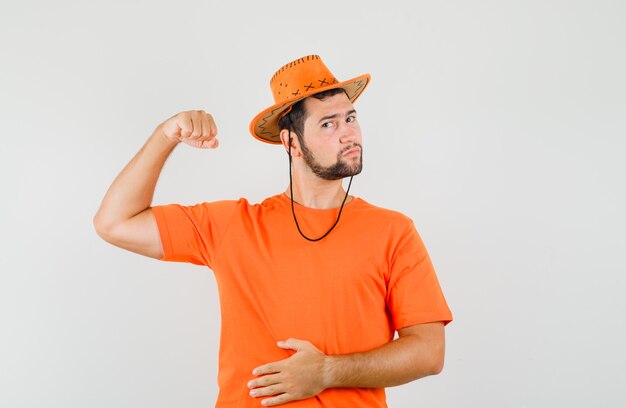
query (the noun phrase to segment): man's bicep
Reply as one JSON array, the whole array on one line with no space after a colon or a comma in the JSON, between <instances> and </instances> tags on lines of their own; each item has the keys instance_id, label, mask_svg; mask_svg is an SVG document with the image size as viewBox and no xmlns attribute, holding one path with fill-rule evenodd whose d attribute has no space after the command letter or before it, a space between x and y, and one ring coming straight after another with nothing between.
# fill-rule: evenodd
<instances>
[{"instance_id":1,"label":"man's bicep","mask_svg":"<svg viewBox=\"0 0 626 408\"><path fill-rule=\"evenodd\" d=\"M184 262L211 267L217 250L228 227L229 221L236 212L239 203L231 200L207 202L187 206L178 204L161 205L153 206L152 210L161 240L163 257L159 260L167 261Z\"/></svg>"},{"instance_id":2,"label":"man's bicep","mask_svg":"<svg viewBox=\"0 0 626 408\"><path fill-rule=\"evenodd\" d=\"M121 248L146 256L160 260L163 256L163 248L156 220L151 208L147 209L127 220L111 227L105 239L110 243Z\"/></svg>"}]
</instances>

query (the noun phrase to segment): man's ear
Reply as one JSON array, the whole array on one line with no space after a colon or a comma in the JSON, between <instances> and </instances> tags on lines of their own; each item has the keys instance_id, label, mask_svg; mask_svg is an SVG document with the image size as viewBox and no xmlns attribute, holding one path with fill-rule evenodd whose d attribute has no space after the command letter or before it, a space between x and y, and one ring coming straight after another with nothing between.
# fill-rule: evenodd
<instances>
[{"instance_id":1,"label":"man's ear","mask_svg":"<svg viewBox=\"0 0 626 408\"><path fill-rule=\"evenodd\" d=\"M289 142L291 142L291 153L292 157L297 157L301 156L301 153L297 137L294 132L290 132L287 128L280 131L280 139L285 150L289 155Z\"/></svg>"}]
</instances>

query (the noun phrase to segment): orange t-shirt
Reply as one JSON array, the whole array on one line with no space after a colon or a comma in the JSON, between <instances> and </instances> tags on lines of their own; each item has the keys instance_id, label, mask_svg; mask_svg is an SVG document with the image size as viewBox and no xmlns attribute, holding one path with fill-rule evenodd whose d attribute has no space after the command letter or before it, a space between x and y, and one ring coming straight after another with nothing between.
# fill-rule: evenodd
<instances>
[{"instance_id":1,"label":"orange t-shirt","mask_svg":"<svg viewBox=\"0 0 626 408\"><path fill-rule=\"evenodd\" d=\"M309 341L325 354L344 354L371 350L393 340L395 330L414 324L441 321L447 324L452 318L428 254L410 218L396 212L374 206L357 197L345 205L339 223L327 237L317 242L309 242L298 233L292 216L290 199L281 194L252 205L245 199L209 202L188 206L174 204L152 207L158 226L164 252L162 260L184 262L207 266L213 270L219 290L222 322L218 374L219 394L216 407L260 407L262 398L250 397L247 384L255 367L289 357L294 351L279 348L276 341L296 338ZM326 390L314 397L289 404L294 407L348 406L369 407L387 407L384 388L338 388ZM294 204L301 230L309 237L318 237L328 230L337 217L338 209L319 210Z\"/></svg>"}]
</instances>

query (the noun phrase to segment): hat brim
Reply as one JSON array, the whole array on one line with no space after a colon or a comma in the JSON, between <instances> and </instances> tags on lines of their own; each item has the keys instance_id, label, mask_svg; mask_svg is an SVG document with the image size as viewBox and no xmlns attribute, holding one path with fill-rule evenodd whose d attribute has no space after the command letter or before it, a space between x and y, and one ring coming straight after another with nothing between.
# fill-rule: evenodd
<instances>
[{"instance_id":1,"label":"hat brim","mask_svg":"<svg viewBox=\"0 0 626 408\"><path fill-rule=\"evenodd\" d=\"M320 88L313 89L300 95L276 104L264 110L254 117L250 124L250 132L258 140L271 144L281 144L280 132L278 121L282 113L287 109L299 101L314 94L328 90L338 88L344 88L348 97L353 104L370 82L370 74L365 74L352 79Z\"/></svg>"}]
</instances>

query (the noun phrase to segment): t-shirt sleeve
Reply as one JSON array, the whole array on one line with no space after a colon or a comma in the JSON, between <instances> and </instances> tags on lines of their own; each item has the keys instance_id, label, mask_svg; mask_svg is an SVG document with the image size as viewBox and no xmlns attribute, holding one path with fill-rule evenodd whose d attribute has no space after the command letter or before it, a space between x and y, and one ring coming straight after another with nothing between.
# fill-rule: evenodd
<instances>
[{"instance_id":1,"label":"t-shirt sleeve","mask_svg":"<svg viewBox=\"0 0 626 408\"><path fill-rule=\"evenodd\" d=\"M446 325L452 321L452 315L442 291L432 263L428 253L412 221L405 229L395 248L391 260L391 266L388 284L387 303L396 330L410 325L440 321Z\"/></svg>"},{"instance_id":2,"label":"t-shirt sleeve","mask_svg":"<svg viewBox=\"0 0 626 408\"><path fill-rule=\"evenodd\" d=\"M164 254L160 261L184 262L211 267L223 236L227 230L230 219L237 209L238 201L224 201L208 202L187 206L176 204L153 206L152 211L155 217L161 240Z\"/></svg>"}]
</instances>

